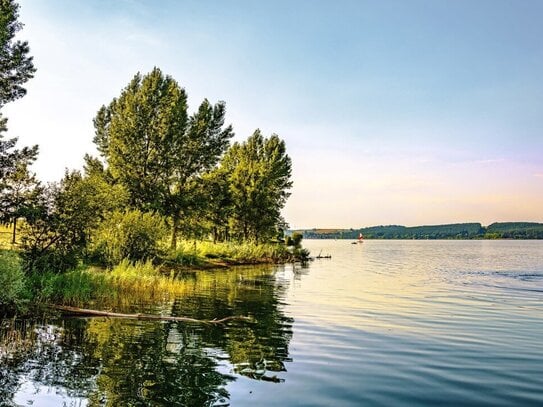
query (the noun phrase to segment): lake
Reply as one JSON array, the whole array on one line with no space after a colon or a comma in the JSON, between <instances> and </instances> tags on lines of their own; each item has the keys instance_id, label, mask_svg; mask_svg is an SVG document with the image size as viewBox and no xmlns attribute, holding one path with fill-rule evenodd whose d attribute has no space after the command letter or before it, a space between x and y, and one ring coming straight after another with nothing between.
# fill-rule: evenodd
<instances>
[{"instance_id":1,"label":"lake","mask_svg":"<svg viewBox=\"0 0 543 407\"><path fill-rule=\"evenodd\" d=\"M94 318L69 318L34 321L3 321L0 331L0 405L71 406L128 405L185 406L339 406L486 405L490 406L543 405L543 241L388 241L370 240L358 245L345 240L310 240L303 243L313 254L331 254L331 259L317 259L305 267L295 265L240 268L215 272L195 272L184 275L187 290L182 296L155 304L137 304L127 298L120 310L213 319L231 315L252 315L255 322L233 321L221 325Z\"/></svg>"}]
</instances>

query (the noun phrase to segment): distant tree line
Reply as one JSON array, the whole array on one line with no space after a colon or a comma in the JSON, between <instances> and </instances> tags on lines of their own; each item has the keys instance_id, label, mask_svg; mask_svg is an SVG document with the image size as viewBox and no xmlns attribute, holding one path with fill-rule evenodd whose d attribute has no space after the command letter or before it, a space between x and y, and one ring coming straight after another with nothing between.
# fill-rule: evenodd
<instances>
[{"instance_id":1,"label":"distant tree line","mask_svg":"<svg viewBox=\"0 0 543 407\"><path fill-rule=\"evenodd\" d=\"M483 226L479 223L469 223L423 226L409 227L396 225L378 226L356 229L318 230L320 229L298 230L307 239L356 239L361 233L365 239L543 239L543 223L519 222L503 222L501 223L494 223L486 227Z\"/></svg>"}]
</instances>

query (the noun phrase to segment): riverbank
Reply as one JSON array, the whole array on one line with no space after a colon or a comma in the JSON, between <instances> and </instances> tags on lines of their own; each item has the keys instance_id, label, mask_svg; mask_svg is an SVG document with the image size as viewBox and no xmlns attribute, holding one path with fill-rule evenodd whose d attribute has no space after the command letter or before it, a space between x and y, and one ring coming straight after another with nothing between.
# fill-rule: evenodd
<instances>
[{"instance_id":1,"label":"riverbank","mask_svg":"<svg viewBox=\"0 0 543 407\"><path fill-rule=\"evenodd\" d=\"M74 269L63 273L56 273L51 271L24 273L20 256L16 249L0 250L0 286L4 287L0 295L0 314L8 315L17 314L31 314L36 309L48 304L66 305L80 307L106 303L111 307L125 307L131 302L155 302L185 294L187 286L181 277L197 272L213 272L240 266L275 264L303 261L307 258L308 253L301 248L289 247L282 243L257 244L253 243L216 243L204 241L184 241L179 244L177 250L151 260L133 262L125 259L115 266L109 267L83 263Z\"/></svg>"}]
</instances>

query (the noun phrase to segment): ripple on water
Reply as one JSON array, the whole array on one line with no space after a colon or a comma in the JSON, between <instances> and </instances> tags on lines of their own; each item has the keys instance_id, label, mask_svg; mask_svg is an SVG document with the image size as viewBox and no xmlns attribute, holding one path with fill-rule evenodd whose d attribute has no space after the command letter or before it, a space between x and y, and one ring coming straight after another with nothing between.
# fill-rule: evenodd
<instances>
[{"instance_id":1,"label":"ripple on water","mask_svg":"<svg viewBox=\"0 0 543 407\"><path fill-rule=\"evenodd\" d=\"M152 312L206 318L229 315L253 315L256 323L232 322L223 326L96 319L70 319L45 325L39 342L6 369L9 375L0 376L0 404L17 400L19 404L50 405L109 401L118 405L158 405L309 406L426 406L445 405L478 406L543 405L543 355L541 341L543 326L543 242L419 241L367 241L362 245L352 245L345 241L308 241L304 244L315 253L330 253L333 258L311 263L308 267L288 266L271 269L230 270L218 273L193 273L186 295L148 309ZM0 363L0 373L6 373L5 366Z\"/></svg>"}]
</instances>

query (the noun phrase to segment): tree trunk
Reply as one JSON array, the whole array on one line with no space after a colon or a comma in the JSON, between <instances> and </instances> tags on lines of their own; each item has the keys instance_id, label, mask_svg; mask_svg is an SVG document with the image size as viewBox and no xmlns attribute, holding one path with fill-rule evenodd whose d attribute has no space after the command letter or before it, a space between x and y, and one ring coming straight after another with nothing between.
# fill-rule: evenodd
<instances>
[{"instance_id":1,"label":"tree trunk","mask_svg":"<svg viewBox=\"0 0 543 407\"><path fill-rule=\"evenodd\" d=\"M13 246L16 242L16 231L17 217L14 217L13 222L12 242Z\"/></svg>"},{"instance_id":2,"label":"tree trunk","mask_svg":"<svg viewBox=\"0 0 543 407\"><path fill-rule=\"evenodd\" d=\"M172 232L171 245L171 249L175 251L177 247L177 237L179 226L179 215L180 214L176 213L173 215L172 224Z\"/></svg>"}]
</instances>

